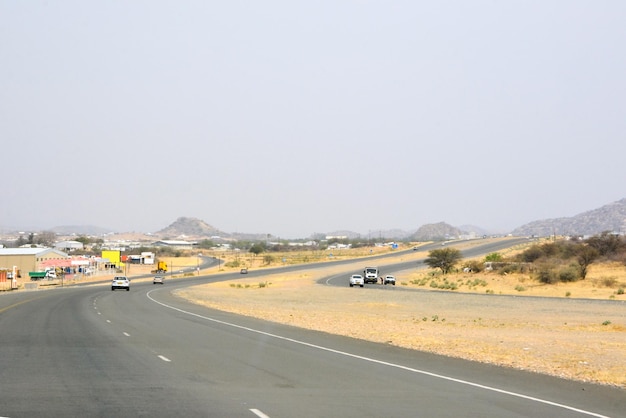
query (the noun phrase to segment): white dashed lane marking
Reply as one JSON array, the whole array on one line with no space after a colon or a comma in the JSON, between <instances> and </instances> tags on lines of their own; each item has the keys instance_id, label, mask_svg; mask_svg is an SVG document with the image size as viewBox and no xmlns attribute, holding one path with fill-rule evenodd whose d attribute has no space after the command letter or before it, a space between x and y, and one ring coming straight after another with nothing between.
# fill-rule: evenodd
<instances>
[{"instance_id":1,"label":"white dashed lane marking","mask_svg":"<svg viewBox=\"0 0 626 418\"><path fill-rule=\"evenodd\" d=\"M270 418L270 417L259 410L254 408L249 410L260 418Z\"/></svg>"}]
</instances>

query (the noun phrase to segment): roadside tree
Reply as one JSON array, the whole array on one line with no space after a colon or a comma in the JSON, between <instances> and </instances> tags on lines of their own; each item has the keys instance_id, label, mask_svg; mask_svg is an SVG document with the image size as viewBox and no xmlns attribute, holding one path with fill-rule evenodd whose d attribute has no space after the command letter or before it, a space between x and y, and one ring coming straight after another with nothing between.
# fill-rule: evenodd
<instances>
[{"instance_id":1,"label":"roadside tree","mask_svg":"<svg viewBox=\"0 0 626 418\"><path fill-rule=\"evenodd\" d=\"M258 242L256 243L255 243L250 247L249 252L254 254L257 255L261 253L266 251L267 247L265 243L266 242Z\"/></svg>"},{"instance_id":2,"label":"roadside tree","mask_svg":"<svg viewBox=\"0 0 626 418\"><path fill-rule=\"evenodd\" d=\"M584 245L579 248L577 256L577 262L579 267L581 279L585 279L587 274L589 265L595 261L599 257L599 253L597 249L588 245Z\"/></svg>"},{"instance_id":3,"label":"roadside tree","mask_svg":"<svg viewBox=\"0 0 626 418\"><path fill-rule=\"evenodd\" d=\"M462 260L462 256L461 251L455 248L449 247L448 248L438 249L430 251L428 257L423 262L433 269L437 268L441 269L443 274L448 274L454 267L458 262Z\"/></svg>"}]
</instances>

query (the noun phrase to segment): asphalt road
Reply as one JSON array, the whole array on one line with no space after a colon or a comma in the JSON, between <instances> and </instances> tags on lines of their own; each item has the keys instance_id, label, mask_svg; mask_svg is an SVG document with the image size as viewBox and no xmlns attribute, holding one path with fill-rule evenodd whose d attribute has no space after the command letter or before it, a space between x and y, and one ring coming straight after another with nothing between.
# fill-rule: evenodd
<instances>
[{"instance_id":1,"label":"asphalt road","mask_svg":"<svg viewBox=\"0 0 626 418\"><path fill-rule=\"evenodd\" d=\"M461 250L462 258L472 258L481 256L504 250L519 244L528 242L528 238L514 238L503 240L485 240L484 243L480 240L473 241L478 244ZM425 257L420 259L413 259L392 264L386 264L379 268L379 276L418 269L428 268L424 263ZM351 273L361 274L363 268L367 265L376 266L378 261L393 257L397 258L403 255L410 255L414 250L411 249L387 254L380 256L368 258L367 262L361 261L347 260L343 263L353 265L358 269ZM339 274L330 276L318 280L318 283L334 286L347 286L349 274L343 273ZM432 243L416 248L420 253L443 248L442 243ZM463 244L465 241L457 241L444 244L450 247L454 247ZM405 291L410 291L412 290L396 287Z\"/></svg>"},{"instance_id":2,"label":"asphalt road","mask_svg":"<svg viewBox=\"0 0 626 418\"><path fill-rule=\"evenodd\" d=\"M449 358L281 325L212 310L188 303L172 296L171 289L233 277L230 273L218 276L193 278L157 285L133 282L131 291L111 291L108 285L4 294L0 296L0 417L92 417L182 416L189 417L546 417L626 416L626 392L620 389L581 383Z\"/></svg>"}]
</instances>

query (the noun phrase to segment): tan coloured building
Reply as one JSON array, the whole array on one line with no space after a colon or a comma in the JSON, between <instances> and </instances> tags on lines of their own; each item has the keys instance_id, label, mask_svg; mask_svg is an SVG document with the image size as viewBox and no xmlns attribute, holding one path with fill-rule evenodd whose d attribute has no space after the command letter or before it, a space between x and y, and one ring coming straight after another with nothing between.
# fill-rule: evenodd
<instances>
[{"instance_id":1,"label":"tan coloured building","mask_svg":"<svg viewBox=\"0 0 626 418\"><path fill-rule=\"evenodd\" d=\"M0 270L5 270L12 271L14 265L20 271L21 281L29 279L28 272L34 272L43 271L42 263L47 262L49 263L53 260L66 260L70 257L65 253L54 249L46 248L0 248Z\"/></svg>"}]
</instances>

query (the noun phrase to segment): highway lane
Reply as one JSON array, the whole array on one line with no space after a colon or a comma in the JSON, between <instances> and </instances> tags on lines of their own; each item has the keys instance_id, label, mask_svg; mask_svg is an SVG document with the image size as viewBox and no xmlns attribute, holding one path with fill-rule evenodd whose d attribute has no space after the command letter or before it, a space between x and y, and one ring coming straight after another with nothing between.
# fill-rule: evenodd
<instances>
[{"instance_id":1,"label":"highway lane","mask_svg":"<svg viewBox=\"0 0 626 418\"><path fill-rule=\"evenodd\" d=\"M212 310L183 301L170 294L176 288L235 276L231 274L172 282L162 286L134 283L130 292L110 292L108 285L0 295L0 377L3 383L0 398L0 416L101 416L318 417L394 416L399 417L519 417L624 416L626 394L623 390L573 382L423 353L280 325Z\"/></svg>"},{"instance_id":2,"label":"highway lane","mask_svg":"<svg viewBox=\"0 0 626 418\"><path fill-rule=\"evenodd\" d=\"M624 391L575 383L341 337L289 327L211 310L182 301L172 295L168 286L136 285L130 292L109 290L103 287L64 289L46 292L46 296L5 309L0 317L3 353L0 362L2 385L0 416L178 416L255 417L259 411L269 417L361 417L365 416L428 417L526 417L617 416L624 403Z\"/></svg>"}]
</instances>

